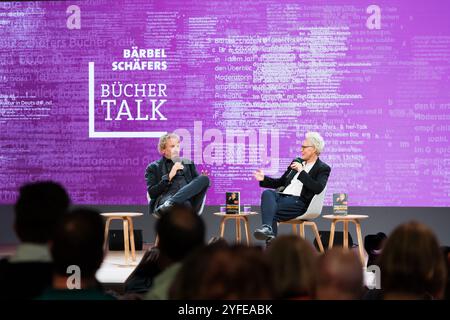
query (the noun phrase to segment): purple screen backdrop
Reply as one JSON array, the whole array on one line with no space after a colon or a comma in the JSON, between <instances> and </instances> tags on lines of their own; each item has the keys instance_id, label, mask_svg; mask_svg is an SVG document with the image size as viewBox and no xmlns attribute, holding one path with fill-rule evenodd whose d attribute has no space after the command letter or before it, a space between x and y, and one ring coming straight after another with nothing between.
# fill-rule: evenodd
<instances>
[{"instance_id":1,"label":"purple screen backdrop","mask_svg":"<svg viewBox=\"0 0 450 320\"><path fill-rule=\"evenodd\" d=\"M259 167L272 176L281 175L292 158L298 156L305 131L318 131L325 137L326 146L321 158L332 166L326 204L331 204L331 193L348 192L350 205L375 206L450 206L450 81L450 1L429 1L425 4L408 0L396 1L199 1L115 1L92 0L75 2L0 3L0 204L11 204L16 200L18 187L26 182L52 178L66 186L74 202L82 204L146 204L144 172L148 163L158 158L157 141L162 132L175 131L182 136L183 155L196 163L199 170L208 170L213 183L207 197L207 204L223 204L225 191L240 191L242 204L259 204L261 190L253 179L252 172Z\"/></svg>"}]
</instances>

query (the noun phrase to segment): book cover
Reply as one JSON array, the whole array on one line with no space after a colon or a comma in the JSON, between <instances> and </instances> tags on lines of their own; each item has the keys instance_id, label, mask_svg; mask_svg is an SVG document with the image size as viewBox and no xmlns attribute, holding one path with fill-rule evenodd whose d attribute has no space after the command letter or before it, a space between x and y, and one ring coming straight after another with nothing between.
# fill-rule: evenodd
<instances>
[{"instance_id":1,"label":"book cover","mask_svg":"<svg viewBox=\"0 0 450 320\"><path fill-rule=\"evenodd\" d=\"M333 194L333 213L337 215L347 215L348 213L348 194L344 193L337 193Z\"/></svg>"},{"instance_id":2,"label":"book cover","mask_svg":"<svg viewBox=\"0 0 450 320\"><path fill-rule=\"evenodd\" d=\"M240 193L238 192L226 192L226 214L239 214L240 212Z\"/></svg>"}]
</instances>

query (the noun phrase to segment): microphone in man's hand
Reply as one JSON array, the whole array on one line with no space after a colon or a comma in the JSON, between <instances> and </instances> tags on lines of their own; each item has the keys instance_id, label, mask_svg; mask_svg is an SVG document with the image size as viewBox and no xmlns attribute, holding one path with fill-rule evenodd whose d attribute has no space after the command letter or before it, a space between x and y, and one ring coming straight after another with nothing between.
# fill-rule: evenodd
<instances>
[{"instance_id":1,"label":"microphone in man's hand","mask_svg":"<svg viewBox=\"0 0 450 320\"><path fill-rule=\"evenodd\" d=\"M173 160L174 164L178 162L182 163L182 161L181 157L177 156L173 156L175 157L172 157L172 162ZM184 170L181 169L177 170L177 174L181 174L183 171Z\"/></svg>"},{"instance_id":2,"label":"microphone in man's hand","mask_svg":"<svg viewBox=\"0 0 450 320\"><path fill-rule=\"evenodd\" d=\"M288 174L287 179L292 179L298 172L298 171L292 168L290 168L290 172ZM291 165L296 162L301 164L306 160L304 160L300 158L298 158L294 159L291 163Z\"/></svg>"}]
</instances>

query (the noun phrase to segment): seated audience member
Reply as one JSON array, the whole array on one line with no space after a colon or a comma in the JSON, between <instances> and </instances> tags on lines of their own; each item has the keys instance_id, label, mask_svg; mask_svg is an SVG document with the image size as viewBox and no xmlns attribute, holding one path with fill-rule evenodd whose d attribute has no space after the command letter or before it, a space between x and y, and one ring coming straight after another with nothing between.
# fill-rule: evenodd
<instances>
[{"instance_id":1,"label":"seated audience member","mask_svg":"<svg viewBox=\"0 0 450 320\"><path fill-rule=\"evenodd\" d=\"M62 186L53 182L37 182L20 187L19 196L14 208L15 217L14 228L20 242L14 255L8 259L0 260L0 299L31 299L39 295L46 287L51 285L52 275L52 261L48 246L54 234L55 226L68 209L70 202L69 196Z\"/></svg>"},{"instance_id":2,"label":"seated audience member","mask_svg":"<svg viewBox=\"0 0 450 320\"><path fill-rule=\"evenodd\" d=\"M64 216L55 233L54 240L51 246L51 252L53 260L54 268L52 283L52 287L44 291L38 300L112 300L115 298L104 293L100 285L95 276L102 263L104 255L103 249L104 239L104 223L103 219L99 213L95 211L87 209L78 209Z\"/></svg>"},{"instance_id":3,"label":"seated audience member","mask_svg":"<svg viewBox=\"0 0 450 320\"><path fill-rule=\"evenodd\" d=\"M205 242L205 228L203 220L195 213L192 208L180 205L174 205L156 222L156 231L159 237L159 256L155 260L157 267L160 271L153 280L151 288L145 296L146 300L164 300L168 299L168 291L176 274L180 268L183 259L197 248L203 246ZM146 267L155 268L154 263Z\"/></svg>"},{"instance_id":4,"label":"seated audience member","mask_svg":"<svg viewBox=\"0 0 450 320\"><path fill-rule=\"evenodd\" d=\"M444 300L450 300L450 247L448 246L446 246L441 249L443 249L444 259L446 264L447 270L447 280L446 284Z\"/></svg>"},{"instance_id":5,"label":"seated audience member","mask_svg":"<svg viewBox=\"0 0 450 320\"><path fill-rule=\"evenodd\" d=\"M275 297L271 267L260 248L243 246L241 245L230 247L224 242L217 242L198 250L186 259L176 277L170 290L170 299L193 300L265 299L271 299Z\"/></svg>"},{"instance_id":6,"label":"seated audience member","mask_svg":"<svg viewBox=\"0 0 450 320\"><path fill-rule=\"evenodd\" d=\"M363 291L363 268L358 255L353 251L340 248L333 248L324 253L318 260L318 279L316 293L317 300L354 300L361 299Z\"/></svg>"},{"instance_id":7,"label":"seated audience member","mask_svg":"<svg viewBox=\"0 0 450 320\"><path fill-rule=\"evenodd\" d=\"M376 234L367 235L364 239L364 248L368 255L368 259L367 262L366 267L375 266L379 266L379 258L381 254L382 250L387 238L386 233L380 232ZM362 298L364 300L382 300L382 289L371 288L365 287L365 291Z\"/></svg>"},{"instance_id":8,"label":"seated audience member","mask_svg":"<svg viewBox=\"0 0 450 320\"><path fill-rule=\"evenodd\" d=\"M392 233L387 239L380 257L379 264L381 271L381 287L383 291L383 298L387 300L424 299L443 299L446 280L446 269L444 259L437 238L427 226L418 222L413 221L399 226Z\"/></svg>"},{"instance_id":9,"label":"seated audience member","mask_svg":"<svg viewBox=\"0 0 450 320\"><path fill-rule=\"evenodd\" d=\"M367 235L364 240L364 248L368 255L367 267L368 266L375 265L379 265L378 264L377 260L381 253L382 249L383 246L387 237L383 232L380 232L376 234Z\"/></svg>"},{"instance_id":10,"label":"seated audience member","mask_svg":"<svg viewBox=\"0 0 450 320\"><path fill-rule=\"evenodd\" d=\"M132 298L135 299L139 299L142 294L146 293L153 284L153 280L158 274L161 271L158 264L159 252L159 248L153 247L145 253L140 263L139 264L128 278L125 283L125 295L121 298L126 299ZM213 237L208 241L208 245L214 244L215 245L227 245L227 241L222 238L218 237Z\"/></svg>"},{"instance_id":11,"label":"seated audience member","mask_svg":"<svg viewBox=\"0 0 450 320\"><path fill-rule=\"evenodd\" d=\"M293 235L281 236L272 241L267 251L268 258L273 270L277 270L273 274L276 297L280 299L312 299L315 295L317 264L317 253L310 243L300 237Z\"/></svg>"},{"instance_id":12,"label":"seated audience member","mask_svg":"<svg viewBox=\"0 0 450 320\"><path fill-rule=\"evenodd\" d=\"M146 252L138 265L128 277L125 282L125 294L124 298L127 299L127 297L135 297L136 299L141 295L147 293L153 283L154 278L161 272L158 262L159 256L159 247L153 247Z\"/></svg>"}]
</instances>

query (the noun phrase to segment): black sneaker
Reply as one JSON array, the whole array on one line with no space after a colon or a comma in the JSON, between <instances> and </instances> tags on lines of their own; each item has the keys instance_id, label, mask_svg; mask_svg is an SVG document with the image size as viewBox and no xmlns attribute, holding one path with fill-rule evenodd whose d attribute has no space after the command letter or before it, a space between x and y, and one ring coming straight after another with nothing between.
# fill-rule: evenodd
<instances>
[{"instance_id":1,"label":"black sneaker","mask_svg":"<svg viewBox=\"0 0 450 320\"><path fill-rule=\"evenodd\" d=\"M265 243L267 249L271 244L272 240L276 237L274 236L270 236L269 238L265 240Z\"/></svg>"},{"instance_id":2,"label":"black sneaker","mask_svg":"<svg viewBox=\"0 0 450 320\"><path fill-rule=\"evenodd\" d=\"M254 233L254 237L259 240L267 240L273 238L274 236L272 229L272 227L267 225L264 225L260 228L255 230Z\"/></svg>"},{"instance_id":3,"label":"black sneaker","mask_svg":"<svg viewBox=\"0 0 450 320\"><path fill-rule=\"evenodd\" d=\"M158 218L162 217L160 216L171 209L174 205L174 203L168 200L161 205L157 208L155 210L152 215L156 218L160 219Z\"/></svg>"},{"instance_id":4,"label":"black sneaker","mask_svg":"<svg viewBox=\"0 0 450 320\"><path fill-rule=\"evenodd\" d=\"M152 216L156 218L156 219L160 219L161 217L161 216L160 212L158 212L155 210L152 214Z\"/></svg>"}]
</instances>

